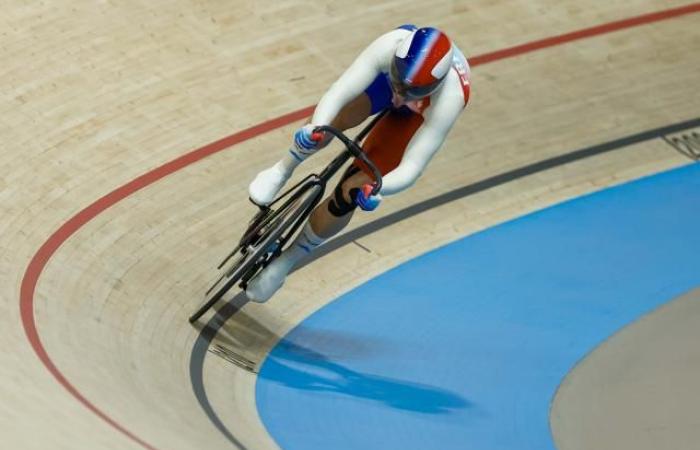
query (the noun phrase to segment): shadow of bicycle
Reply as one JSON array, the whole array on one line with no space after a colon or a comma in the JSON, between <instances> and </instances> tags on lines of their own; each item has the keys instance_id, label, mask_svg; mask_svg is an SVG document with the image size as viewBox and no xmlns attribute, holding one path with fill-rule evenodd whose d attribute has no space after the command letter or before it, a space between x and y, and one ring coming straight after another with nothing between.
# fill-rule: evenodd
<instances>
[{"instance_id":1,"label":"shadow of bicycle","mask_svg":"<svg viewBox=\"0 0 700 450\"><path fill-rule=\"evenodd\" d=\"M456 410L472 408L473 404L459 395L444 389L404 380L360 372L349 368L321 353L298 345L285 339L268 357L259 376L292 389L332 393L336 395L349 396L379 402L392 408L426 414L448 414Z\"/></svg>"}]
</instances>

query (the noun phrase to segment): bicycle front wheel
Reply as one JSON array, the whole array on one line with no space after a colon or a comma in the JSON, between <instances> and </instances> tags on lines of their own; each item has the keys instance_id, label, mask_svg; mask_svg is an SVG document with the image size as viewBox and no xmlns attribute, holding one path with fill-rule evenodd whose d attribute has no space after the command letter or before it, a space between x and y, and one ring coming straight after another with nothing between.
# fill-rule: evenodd
<instances>
[{"instance_id":1,"label":"bicycle front wheel","mask_svg":"<svg viewBox=\"0 0 700 450\"><path fill-rule=\"evenodd\" d=\"M281 245L288 241L292 234L298 227L298 222L304 220L319 201L324 189L318 184L310 184L307 188L302 189L288 200L276 211L270 215L270 220L260 228L260 235L253 245L239 249L239 254L224 269L224 273L218 280L207 292L205 302L189 319L190 324L197 321L211 306L225 295L234 285L244 277L249 280L259 269L268 263L282 251Z\"/></svg>"}]
</instances>

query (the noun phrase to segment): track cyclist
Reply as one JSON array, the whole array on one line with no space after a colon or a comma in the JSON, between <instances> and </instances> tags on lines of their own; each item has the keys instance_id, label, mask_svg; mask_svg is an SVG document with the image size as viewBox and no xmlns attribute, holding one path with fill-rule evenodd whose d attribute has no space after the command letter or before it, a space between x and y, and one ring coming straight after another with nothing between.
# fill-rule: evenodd
<instances>
[{"instance_id":1,"label":"track cyclist","mask_svg":"<svg viewBox=\"0 0 700 450\"><path fill-rule=\"evenodd\" d=\"M369 117L385 109L389 109L366 138L363 148L382 173L383 185L379 194L371 196L373 181L370 170L357 160L344 173L334 192L314 210L308 222L292 244L248 284L246 295L252 301L265 302L281 287L288 273L299 260L347 225L357 207L368 212L376 209L384 196L393 195L413 185L444 141L449 131L469 100L470 86L470 71L467 59L443 32L432 27L418 28L412 25L404 25L379 37L366 48L322 97L310 122L295 132L293 145L279 162L258 174L249 186L250 200L259 205L269 205L300 163L328 144L329 137L313 132L315 127L329 124L342 130L357 126Z\"/></svg>"}]
</instances>

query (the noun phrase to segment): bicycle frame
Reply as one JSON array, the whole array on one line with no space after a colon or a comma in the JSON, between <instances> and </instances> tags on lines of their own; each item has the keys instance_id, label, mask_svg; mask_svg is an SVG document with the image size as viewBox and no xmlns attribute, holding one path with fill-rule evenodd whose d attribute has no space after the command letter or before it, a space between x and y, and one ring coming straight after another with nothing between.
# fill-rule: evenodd
<instances>
[{"instance_id":1,"label":"bicycle frame","mask_svg":"<svg viewBox=\"0 0 700 450\"><path fill-rule=\"evenodd\" d=\"M259 206L260 209L251 222L236 247L217 268L221 269L239 250L244 258L252 257L250 265L238 272L240 266L234 265L230 272L225 271L217 281L210 287L205 296L209 295L221 281L229 277L228 281L189 318L190 324L197 320L236 283L240 282L241 288L245 289L249 280L273 260L280 255L285 245L312 213L323 197L328 182L344 165L353 156L363 161L374 173L375 178L374 195L378 192L382 184L381 174L374 164L370 161L360 147L360 143L388 110L379 113L352 141L340 131L330 126L317 127L315 131L327 132L333 134L346 146L346 150L341 153L319 174L311 174L274 200L270 206ZM290 208L295 208L295 217L281 228L274 237L263 229L274 222L280 215L289 213ZM293 204L314 189L313 198L300 200L304 209L300 210ZM260 240L267 246L274 242L272 250L265 249L261 254L262 247L254 248ZM271 206L283 201L282 205L273 210ZM249 248L254 252L248 256Z\"/></svg>"},{"instance_id":2,"label":"bicycle frame","mask_svg":"<svg viewBox=\"0 0 700 450\"><path fill-rule=\"evenodd\" d=\"M353 156L363 160L374 172L376 183L373 193L376 194L381 188L381 174L367 157L360 147L360 143L389 110L384 110L375 116L371 122L361 131L355 139L351 141L341 132L332 127L326 126L317 127L314 131L321 131L328 132L339 138L345 144L346 149L330 162L320 174L311 174L283 193L267 207L261 207L261 210L269 209L284 198L291 195L279 210L283 209L288 203L296 200L314 186L320 186L320 191L304 213L281 241L280 249L307 218L323 197L328 182L343 166Z\"/></svg>"}]
</instances>

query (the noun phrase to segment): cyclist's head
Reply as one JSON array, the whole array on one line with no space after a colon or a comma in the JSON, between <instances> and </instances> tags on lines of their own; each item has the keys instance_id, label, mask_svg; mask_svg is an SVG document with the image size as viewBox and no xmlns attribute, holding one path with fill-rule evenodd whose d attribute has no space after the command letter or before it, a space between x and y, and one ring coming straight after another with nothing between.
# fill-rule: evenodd
<instances>
[{"instance_id":1,"label":"cyclist's head","mask_svg":"<svg viewBox=\"0 0 700 450\"><path fill-rule=\"evenodd\" d=\"M396 51L391 65L390 76L393 90L398 94L407 99L420 99L433 93L440 85L450 70L452 59L452 44L449 38L442 31L429 27L416 29L400 43Z\"/></svg>"}]
</instances>

